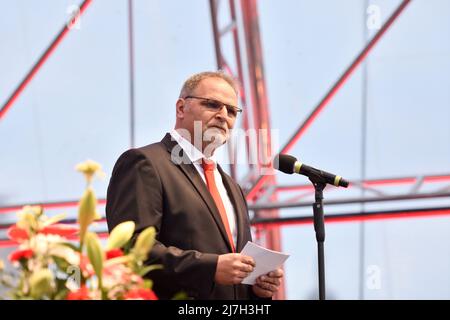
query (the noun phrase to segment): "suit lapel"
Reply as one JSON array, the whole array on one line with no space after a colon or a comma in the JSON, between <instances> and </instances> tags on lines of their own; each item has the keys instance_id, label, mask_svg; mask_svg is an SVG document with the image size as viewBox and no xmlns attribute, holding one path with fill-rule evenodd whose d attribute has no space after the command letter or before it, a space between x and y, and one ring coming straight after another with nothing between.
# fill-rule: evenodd
<instances>
[{"instance_id":1,"label":"suit lapel","mask_svg":"<svg viewBox=\"0 0 450 320\"><path fill-rule=\"evenodd\" d=\"M230 252L232 251L231 245L228 240L227 234L221 218L220 214L210 193L206 185L199 174L197 170L183 150L178 144L177 142L171 139L171 136L168 132L161 142L167 147L168 152L172 154L172 150L176 147L181 149L176 150L176 154L180 156L181 161L177 162L173 161L177 165L190 181L201 197L207 206L215 221L222 235L223 239L226 243Z\"/></svg>"}]
</instances>

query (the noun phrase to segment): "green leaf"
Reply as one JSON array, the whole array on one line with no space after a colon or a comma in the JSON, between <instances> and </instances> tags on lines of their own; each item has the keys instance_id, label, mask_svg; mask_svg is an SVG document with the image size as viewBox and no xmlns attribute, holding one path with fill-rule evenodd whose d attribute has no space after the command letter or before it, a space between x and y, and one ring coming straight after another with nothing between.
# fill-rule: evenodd
<instances>
[{"instance_id":1,"label":"green leaf","mask_svg":"<svg viewBox=\"0 0 450 320\"><path fill-rule=\"evenodd\" d=\"M42 227L48 226L57 222L64 220L66 218L66 214L64 213L60 214L58 214L50 218L49 218L43 222L42 223Z\"/></svg>"},{"instance_id":2,"label":"green leaf","mask_svg":"<svg viewBox=\"0 0 450 320\"><path fill-rule=\"evenodd\" d=\"M153 285L153 281L149 279L145 279L144 282L143 287L147 289L152 289Z\"/></svg>"},{"instance_id":3,"label":"green leaf","mask_svg":"<svg viewBox=\"0 0 450 320\"><path fill-rule=\"evenodd\" d=\"M69 267L70 263L65 260L64 258L57 256L51 255L53 256L51 256L55 263L58 267L60 270L65 271Z\"/></svg>"},{"instance_id":4,"label":"green leaf","mask_svg":"<svg viewBox=\"0 0 450 320\"><path fill-rule=\"evenodd\" d=\"M116 248L120 248L126 244L131 238L133 235L135 228L135 223L132 221L128 221L121 223L118 225L112 230L108 239L107 246L107 250L115 249Z\"/></svg>"},{"instance_id":5,"label":"green leaf","mask_svg":"<svg viewBox=\"0 0 450 320\"><path fill-rule=\"evenodd\" d=\"M48 269L40 269L32 274L29 281L30 287L30 294L32 298L37 299L41 299L49 295L53 292L55 288L53 283L54 279L53 273Z\"/></svg>"},{"instance_id":6,"label":"green leaf","mask_svg":"<svg viewBox=\"0 0 450 320\"><path fill-rule=\"evenodd\" d=\"M127 255L125 256L117 257L112 259L106 260L104 264L105 267L110 266L116 264L125 264L133 260L134 258L135 257L131 255Z\"/></svg>"},{"instance_id":7,"label":"green leaf","mask_svg":"<svg viewBox=\"0 0 450 320\"><path fill-rule=\"evenodd\" d=\"M171 299L174 300L187 300L191 298L184 292L179 292Z\"/></svg>"},{"instance_id":8,"label":"green leaf","mask_svg":"<svg viewBox=\"0 0 450 320\"><path fill-rule=\"evenodd\" d=\"M54 297L53 299L56 300L65 300L66 297L69 291L66 287L65 289L63 289L59 291L58 292Z\"/></svg>"},{"instance_id":9,"label":"green leaf","mask_svg":"<svg viewBox=\"0 0 450 320\"><path fill-rule=\"evenodd\" d=\"M72 243L68 242L61 242L57 244L59 245L66 246L70 248L76 252L80 252L80 248L76 245Z\"/></svg>"},{"instance_id":10,"label":"green leaf","mask_svg":"<svg viewBox=\"0 0 450 320\"><path fill-rule=\"evenodd\" d=\"M87 252L90 261L97 276L99 280L99 284L101 285L103 263L105 259L103 250L102 250L100 242L96 233L88 232L85 237Z\"/></svg>"},{"instance_id":11,"label":"green leaf","mask_svg":"<svg viewBox=\"0 0 450 320\"><path fill-rule=\"evenodd\" d=\"M138 260L146 260L149 252L153 246L155 241L156 229L153 227L148 227L140 233L137 239L134 247L133 252Z\"/></svg>"},{"instance_id":12,"label":"green leaf","mask_svg":"<svg viewBox=\"0 0 450 320\"><path fill-rule=\"evenodd\" d=\"M157 264L153 265L147 266L141 269L138 274L141 276L145 276L148 273L154 270L163 269L163 265L159 264Z\"/></svg>"}]
</instances>

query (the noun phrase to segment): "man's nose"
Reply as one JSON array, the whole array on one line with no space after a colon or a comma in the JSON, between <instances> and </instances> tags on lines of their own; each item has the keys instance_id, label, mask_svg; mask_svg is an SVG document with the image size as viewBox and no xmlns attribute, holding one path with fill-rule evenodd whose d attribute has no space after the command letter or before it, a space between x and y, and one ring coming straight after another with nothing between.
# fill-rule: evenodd
<instances>
[{"instance_id":1,"label":"man's nose","mask_svg":"<svg viewBox=\"0 0 450 320\"><path fill-rule=\"evenodd\" d=\"M216 117L220 117L221 119L226 120L227 116L228 118L228 113L227 109L225 105L222 105L221 109L216 113Z\"/></svg>"}]
</instances>

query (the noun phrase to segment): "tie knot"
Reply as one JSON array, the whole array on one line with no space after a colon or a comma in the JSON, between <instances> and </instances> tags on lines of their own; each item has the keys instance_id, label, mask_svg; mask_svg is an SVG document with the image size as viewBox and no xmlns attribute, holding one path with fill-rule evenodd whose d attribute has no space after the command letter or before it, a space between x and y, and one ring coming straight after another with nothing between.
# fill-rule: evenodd
<instances>
[{"instance_id":1,"label":"tie knot","mask_svg":"<svg viewBox=\"0 0 450 320\"><path fill-rule=\"evenodd\" d=\"M202 165L203 169L205 172L208 171L214 171L215 167L215 163L214 162L210 160L202 159Z\"/></svg>"}]
</instances>

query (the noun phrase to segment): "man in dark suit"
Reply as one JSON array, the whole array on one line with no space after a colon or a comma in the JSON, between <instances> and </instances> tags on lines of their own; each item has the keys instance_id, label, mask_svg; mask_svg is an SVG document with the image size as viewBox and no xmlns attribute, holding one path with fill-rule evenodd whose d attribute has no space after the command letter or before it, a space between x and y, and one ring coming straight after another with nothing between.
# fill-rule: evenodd
<instances>
[{"instance_id":1,"label":"man in dark suit","mask_svg":"<svg viewBox=\"0 0 450 320\"><path fill-rule=\"evenodd\" d=\"M148 264L163 264L163 269L151 272L150 278L154 281L154 290L161 299L169 299L180 291L195 299L246 299L271 298L278 289L284 272L278 269L258 278L253 286L241 284L242 280L254 269L255 262L252 258L239 253L247 242L251 240L250 226L246 201L241 188L215 163L214 150L227 141L238 115L242 110L237 107L237 87L233 79L221 72L205 72L191 76L184 84L176 104L176 128L159 142L141 148L129 150L120 156L114 168L108 189L106 211L109 231L123 221L134 220L137 233L149 226L155 226L157 231L156 242L149 256Z\"/></svg>"}]
</instances>

